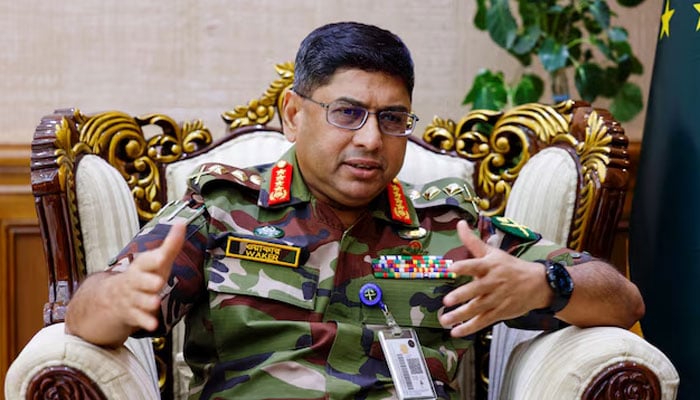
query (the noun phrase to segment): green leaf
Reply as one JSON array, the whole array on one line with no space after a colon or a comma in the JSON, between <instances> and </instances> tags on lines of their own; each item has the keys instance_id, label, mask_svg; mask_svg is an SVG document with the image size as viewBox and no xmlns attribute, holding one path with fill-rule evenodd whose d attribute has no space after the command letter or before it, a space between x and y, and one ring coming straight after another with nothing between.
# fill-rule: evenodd
<instances>
[{"instance_id":1,"label":"green leaf","mask_svg":"<svg viewBox=\"0 0 700 400\"><path fill-rule=\"evenodd\" d=\"M487 12L487 28L492 39L496 43L504 49L511 49L516 38L517 32L517 24L511 13L509 5L507 0L494 0L491 7Z\"/></svg>"},{"instance_id":2,"label":"green leaf","mask_svg":"<svg viewBox=\"0 0 700 400\"><path fill-rule=\"evenodd\" d=\"M539 101L544 91L544 82L540 77L534 74L525 74L515 88L513 95L513 105L517 105Z\"/></svg>"},{"instance_id":3,"label":"green leaf","mask_svg":"<svg viewBox=\"0 0 700 400\"><path fill-rule=\"evenodd\" d=\"M529 26L523 35L518 35L512 49L512 52L517 55L524 55L530 53L535 47L539 39L542 32L539 26L535 25L536 26Z\"/></svg>"},{"instance_id":4,"label":"green leaf","mask_svg":"<svg viewBox=\"0 0 700 400\"><path fill-rule=\"evenodd\" d=\"M618 27L613 27L609 29L608 29L607 33L608 39L609 37L610 42L614 43L621 42L627 42L628 40L628 33L624 28Z\"/></svg>"},{"instance_id":5,"label":"green leaf","mask_svg":"<svg viewBox=\"0 0 700 400\"><path fill-rule=\"evenodd\" d=\"M610 98L615 96L618 92L624 83L626 79L621 79L620 77L622 72L617 68L613 67L606 67L604 73L604 77L601 81L599 85L600 91L599 95Z\"/></svg>"},{"instance_id":6,"label":"green leaf","mask_svg":"<svg viewBox=\"0 0 700 400\"><path fill-rule=\"evenodd\" d=\"M605 73L599 65L594 63L585 63L578 66L575 71L575 85L582 99L591 102L595 100L598 95L602 92L605 79Z\"/></svg>"},{"instance_id":7,"label":"green leaf","mask_svg":"<svg viewBox=\"0 0 700 400\"><path fill-rule=\"evenodd\" d=\"M643 66L637 57L633 56L632 57L633 66L631 71L632 72L630 73L639 75L643 74L644 70Z\"/></svg>"},{"instance_id":8,"label":"green leaf","mask_svg":"<svg viewBox=\"0 0 700 400\"><path fill-rule=\"evenodd\" d=\"M463 101L462 105L473 104L475 108L484 108L498 110L503 108L507 102L507 86L504 79L503 73L499 71L495 73L489 70L481 70L474 80L472 86Z\"/></svg>"},{"instance_id":9,"label":"green leaf","mask_svg":"<svg viewBox=\"0 0 700 400\"><path fill-rule=\"evenodd\" d=\"M606 42L602 39L598 37L591 37L591 41L594 46L608 59L613 60L613 57L612 52L610 48Z\"/></svg>"},{"instance_id":10,"label":"green leaf","mask_svg":"<svg viewBox=\"0 0 700 400\"><path fill-rule=\"evenodd\" d=\"M615 76L618 81L623 82L627 81L627 80L631 74L634 67L633 58L628 56L626 59L620 61L616 69L616 74Z\"/></svg>"},{"instance_id":11,"label":"green leaf","mask_svg":"<svg viewBox=\"0 0 700 400\"><path fill-rule=\"evenodd\" d=\"M627 82L622 87L618 94L614 97L610 107L610 111L617 120L621 122L627 122L634 118L643 108L643 99L641 89L633 83Z\"/></svg>"},{"instance_id":12,"label":"green leaf","mask_svg":"<svg viewBox=\"0 0 700 400\"><path fill-rule=\"evenodd\" d=\"M477 0L477 10L476 14L474 18L474 23L475 27L482 31L486 30L487 26L486 12L487 12L485 1L487 0Z\"/></svg>"},{"instance_id":13,"label":"green leaf","mask_svg":"<svg viewBox=\"0 0 700 400\"><path fill-rule=\"evenodd\" d=\"M549 72L555 71L566 66L568 61L569 53L567 47L557 42L553 38L549 37L542 42L538 55L541 62L545 70Z\"/></svg>"},{"instance_id":14,"label":"green leaf","mask_svg":"<svg viewBox=\"0 0 700 400\"><path fill-rule=\"evenodd\" d=\"M589 8L596 22L600 28L604 30L609 28L610 24L610 20L611 14L610 9L606 1L602 0L596 0L590 4Z\"/></svg>"}]
</instances>

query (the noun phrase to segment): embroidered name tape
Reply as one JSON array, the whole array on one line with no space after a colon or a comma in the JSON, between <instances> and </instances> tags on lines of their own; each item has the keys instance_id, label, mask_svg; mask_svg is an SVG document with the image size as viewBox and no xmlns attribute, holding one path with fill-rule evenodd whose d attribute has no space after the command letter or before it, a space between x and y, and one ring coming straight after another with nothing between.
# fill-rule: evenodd
<instances>
[{"instance_id":1,"label":"embroidered name tape","mask_svg":"<svg viewBox=\"0 0 700 400\"><path fill-rule=\"evenodd\" d=\"M299 266L301 254L301 248L293 246L281 244L235 237L229 235L225 250L225 256L230 257L261 262L277 265L295 268Z\"/></svg>"}]
</instances>

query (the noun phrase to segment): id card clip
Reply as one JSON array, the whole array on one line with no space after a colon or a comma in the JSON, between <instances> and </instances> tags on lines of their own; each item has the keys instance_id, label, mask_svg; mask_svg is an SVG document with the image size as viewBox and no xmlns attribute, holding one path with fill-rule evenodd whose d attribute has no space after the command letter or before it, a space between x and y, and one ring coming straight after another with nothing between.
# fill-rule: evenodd
<instances>
[{"instance_id":1,"label":"id card clip","mask_svg":"<svg viewBox=\"0 0 700 400\"><path fill-rule=\"evenodd\" d=\"M386 305L382 300L382 292L380 287L373 283L366 283L360 290L359 296L362 303L367 306L379 306L386 318L387 328L378 332L378 336L399 400L436 399L437 395L416 333L413 329L400 327Z\"/></svg>"}]
</instances>

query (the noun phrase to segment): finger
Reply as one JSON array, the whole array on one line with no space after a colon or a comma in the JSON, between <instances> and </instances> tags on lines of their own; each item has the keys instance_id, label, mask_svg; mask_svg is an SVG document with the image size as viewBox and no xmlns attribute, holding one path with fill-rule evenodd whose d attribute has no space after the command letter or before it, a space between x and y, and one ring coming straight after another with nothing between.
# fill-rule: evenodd
<instances>
[{"instance_id":1,"label":"finger","mask_svg":"<svg viewBox=\"0 0 700 400\"><path fill-rule=\"evenodd\" d=\"M146 293L158 293L166 283L166 278L156 273L133 270L129 269L126 273L133 273L129 283L130 287L138 291Z\"/></svg>"},{"instance_id":2,"label":"finger","mask_svg":"<svg viewBox=\"0 0 700 400\"><path fill-rule=\"evenodd\" d=\"M177 223L171 226L170 230L159 247L155 249L140 254L135 258L134 263L138 265L141 270L156 273L165 279L167 279L175 259L180 252L184 243L185 238L186 224Z\"/></svg>"},{"instance_id":3,"label":"finger","mask_svg":"<svg viewBox=\"0 0 700 400\"><path fill-rule=\"evenodd\" d=\"M485 295L483 296L475 297L468 301L461 304L457 307L444 314L440 317L440 321L443 326L452 326L463 321L468 320L480 314L490 310L494 307L491 300L489 295Z\"/></svg>"},{"instance_id":4,"label":"finger","mask_svg":"<svg viewBox=\"0 0 700 400\"><path fill-rule=\"evenodd\" d=\"M450 332L452 337L464 337L475 333L497 322L497 320L491 317L489 313L485 313L477 316L465 322L453 327Z\"/></svg>"},{"instance_id":5,"label":"finger","mask_svg":"<svg viewBox=\"0 0 700 400\"><path fill-rule=\"evenodd\" d=\"M457 226L458 234L460 239L464 245L475 258L479 258L484 257L487 253L488 249L488 245L485 243L477 236L473 232L466 222L463 220L458 222Z\"/></svg>"},{"instance_id":6,"label":"finger","mask_svg":"<svg viewBox=\"0 0 700 400\"><path fill-rule=\"evenodd\" d=\"M133 309L137 309L153 314L160 309L161 305L161 298L159 294L149 293L136 292L131 295L129 307Z\"/></svg>"},{"instance_id":7,"label":"finger","mask_svg":"<svg viewBox=\"0 0 700 400\"><path fill-rule=\"evenodd\" d=\"M132 309L130 313L129 320L134 327L143 329L147 331L153 331L158 328L159 322L157 317L152 313L138 309Z\"/></svg>"},{"instance_id":8,"label":"finger","mask_svg":"<svg viewBox=\"0 0 700 400\"><path fill-rule=\"evenodd\" d=\"M447 307L451 307L460 304L465 303L476 297L479 293L477 281L472 281L456 288L447 293L443 298L443 304Z\"/></svg>"}]
</instances>

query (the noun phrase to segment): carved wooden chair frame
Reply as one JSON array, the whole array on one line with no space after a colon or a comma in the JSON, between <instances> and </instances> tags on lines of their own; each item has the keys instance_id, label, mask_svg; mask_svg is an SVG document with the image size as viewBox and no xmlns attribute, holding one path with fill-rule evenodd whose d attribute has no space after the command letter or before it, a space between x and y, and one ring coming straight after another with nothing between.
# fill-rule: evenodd
<instances>
[{"instance_id":1,"label":"carved wooden chair frame","mask_svg":"<svg viewBox=\"0 0 700 400\"><path fill-rule=\"evenodd\" d=\"M84 154L96 154L106 160L120 172L131 189L141 223L149 221L166 201L164 167L169 163L191 157L214 145L211 133L200 120L179 124L166 115L154 114L137 117L114 111L88 115L73 109L63 109L43 118L36 130L32 144L31 165L32 186L49 270L49 300L44 309L45 325L63 321L66 305L86 273L85 258L78 218L74 174L76 163ZM487 215L502 215L513 184L528 159L547 146L561 146L580 162L579 190L567 245L574 249L586 249L596 256L607 257L611 254L615 225L621 212L628 180L627 139L622 128L607 111L593 108L586 102L567 101L553 106L529 104L503 112L474 109L458 122L436 117L424 132L422 144L437 151L463 157L475 163L474 185L482 208ZM261 97L221 114L231 134L219 141L228 140L241 132L259 129L272 121L281 105L282 95L292 84L294 72L292 62L275 66L279 76ZM81 373L64 368L45 372L44 380L81 382ZM170 365L170 348L166 338L155 338L154 343L160 365ZM163 399L171 395L167 371L159 371ZM148 124L160 127L160 133L148 138L143 130ZM488 378L482 373L479 395L484 397ZM476 357L487 371L487 349Z\"/></svg>"}]
</instances>

